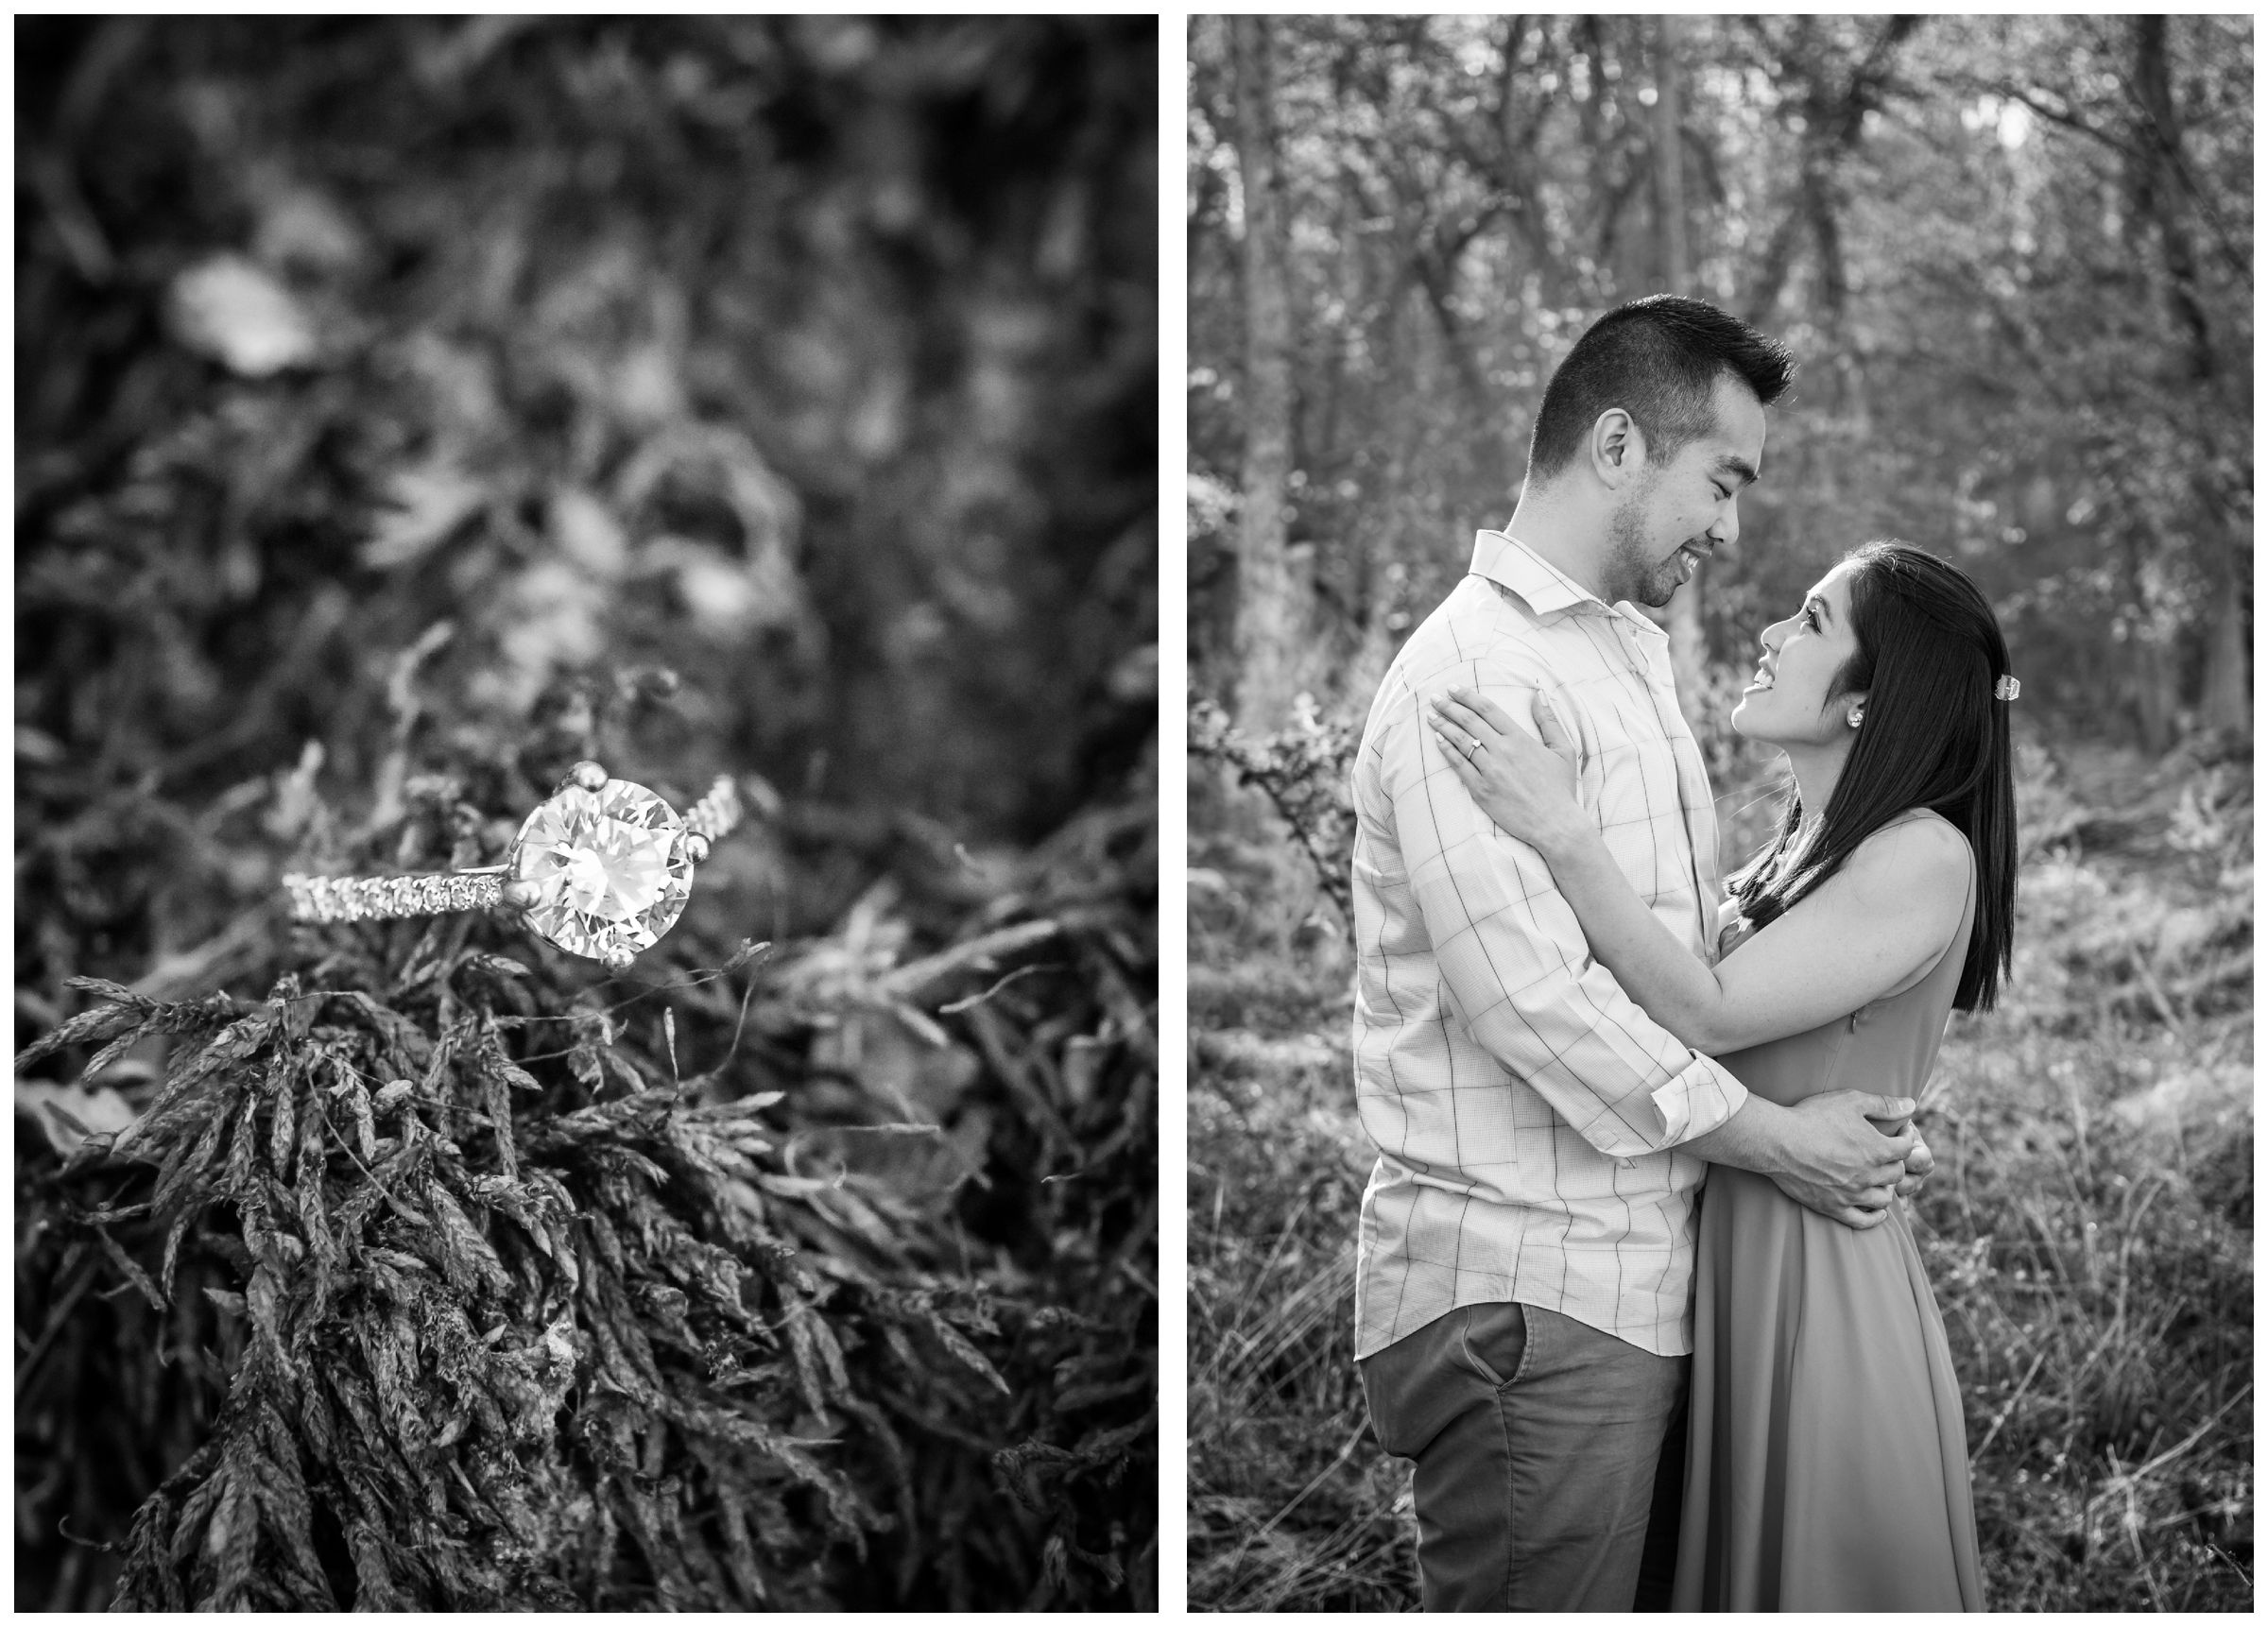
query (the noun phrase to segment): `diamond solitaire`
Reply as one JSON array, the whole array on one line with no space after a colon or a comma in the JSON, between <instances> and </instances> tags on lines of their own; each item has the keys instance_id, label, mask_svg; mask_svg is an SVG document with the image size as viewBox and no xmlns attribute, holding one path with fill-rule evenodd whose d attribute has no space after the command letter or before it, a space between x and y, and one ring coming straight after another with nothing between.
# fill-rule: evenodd
<instances>
[{"instance_id":1,"label":"diamond solitaire","mask_svg":"<svg viewBox=\"0 0 2268 1627\"><path fill-rule=\"evenodd\" d=\"M507 876L534 885L538 892L524 913L527 925L543 938L571 952L610 963L624 960L650 947L674 925L689 898L694 866L683 821L660 796L641 785L610 778L597 792L571 784L534 810L522 826L507 860Z\"/></svg>"},{"instance_id":2,"label":"diamond solitaire","mask_svg":"<svg viewBox=\"0 0 2268 1627\"><path fill-rule=\"evenodd\" d=\"M412 917L464 909L517 910L530 930L562 950L621 970L671 929L686 905L695 867L742 816L738 790L731 777L721 776L682 819L662 798L644 786L610 777L599 763L584 761L524 820L503 865L430 875L364 878L285 875L295 919L323 923Z\"/></svg>"}]
</instances>

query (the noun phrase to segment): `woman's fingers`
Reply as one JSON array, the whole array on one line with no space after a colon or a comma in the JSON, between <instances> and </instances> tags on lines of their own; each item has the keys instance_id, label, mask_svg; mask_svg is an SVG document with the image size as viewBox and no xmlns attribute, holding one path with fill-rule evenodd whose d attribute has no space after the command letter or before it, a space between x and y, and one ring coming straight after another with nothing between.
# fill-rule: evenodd
<instances>
[{"instance_id":1,"label":"woman's fingers","mask_svg":"<svg viewBox=\"0 0 2268 1627\"><path fill-rule=\"evenodd\" d=\"M1461 749L1451 744L1445 749L1444 756L1454 775L1476 798L1486 790L1486 784L1481 775Z\"/></svg>"},{"instance_id":2,"label":"woman's fingers","mask_svg":"<svg viewBox=\"0 0 2268 1627\"><path fill-rule=\"evenodd\" d=\"M1469 689L1467 684L1454 684L1442 697L1472 714L1498 734L1509 734L1520 728L1509 711L1477 689ZM1529 695L1529 706L1534 717L1552 716L1552 702L1544 699L1544 691L1538 689ZM1552 723L1565 740L1565 729L1558 729L1558 718L1553 717Z\"/></svg>"},{"instance_id":3,"label":"woman's fingers","mask_svg":"<svg viewBox=\"0 0 2268 1627\"><path fill-rule=\"evenodd\" d=\"M1525 727L1516 725L1501 706L1470 688L1459 686L1431 699L1428 718L1453 754L1464 755L1484 770L1483 781L1504 785L1525 780L1542 786L1557 784L1570 792L1579 772L1580 754L1538 691L1531 703L1540 740Z\"/></svg>"},{"instance_id":4,"label":"woman's fingers","mask_svg":"<svg viewBox=\"0 0 2268 1627\"><path fill-rule=\"evenodd\" d=\"M1445 696L1458 711L1469 714L1494 734L1510 734L1515 727L1508 711L1476 689L1464 684L1454 684Z\"/></svg>"},{"instance_id":5,"label":"woman's fingers","mask_svg":"<svg viewBox=\"0 0 2268 1627\"><path fill-rule=\"evenodd\" d=\"M1454 725L1468 741L1492 754L1498 767L1520 762L1522 750L1532 749L1532 741L1521 730L1513 727L1503 711L1470 691L1457 691L1434 701L1435 715Z\"/></svg>"},{"instance_id":6,"label":"woman's fingers","mask_svg":"<svg viewBox=\"0 0 2268 1627\"><path fill-rule=\"evenodd\" d=\"M1432 704L1435 715L1456 726L1476 740L1486 739L1486 725L1479 712L1453 694L1435 697Z\"/></svg>"},{"instance_id":7,"label":"woman's fingers","mask_svg":"<svg viewBox=\"0 0 2268 1627\"><path fill-rule=\"evenodd\" d=\"M1429 719L1429 725L1452 756L1469 757L1474 743L1472 736L1464 728L1441 716L1437 715Z\"/></svg>"},{"instance_id":8,"label":"woman's fingers","mask_svg":"<svg viewBox=\"0 0 2268 1627\"><path fill-rule=\"evenodd\" d=\"M1508 713L1492 699L1476 692L1471 694L1469 703L1491 727L1500 733L1511 733L1517 727ZM1536 697L1540 701L1540 691Z\"/></svg>"},{"instance_id":9,"label":"woman's fingers","mask_svg":"<svg viewBox=\"0 0 2268 1627\"><path fill-rule=\"evenodd\" d=\"M1485 744L1512 743L1528 730L1516 724L1510 714L1493 699L1471 688L1457 685L1434 704ZM1529 706L1536 735L1546 748L1571 762L1578 758L1577 746L1541 690L1537 690L1531 696Z\"/></svg>"},{"instance_id":10,"label":"woman's fingers","mask_svg":"<svg viewBox=\"0 0 2268 1627\"><path fill-rule=\"evenodd\" d=\"M1449 691L1435 702L1477 737L1486 740L1510 732L1514 727L1506 713L1476 690L1461 686Z\"/></svg>"},{"instance_id":11,"label":"woman's fingers","mask_svg":"<svg viewBox=\"0 0 2268 1627\"><path fill-rule=\"evenodd\" d=\"M1468 710L1438 707L1428 720L1449 755L1478 769L1482 767L1502 768L1516 761L1511 745L1499 737L1493 737L1483 721Z\"/></svg>"}]
</instances>

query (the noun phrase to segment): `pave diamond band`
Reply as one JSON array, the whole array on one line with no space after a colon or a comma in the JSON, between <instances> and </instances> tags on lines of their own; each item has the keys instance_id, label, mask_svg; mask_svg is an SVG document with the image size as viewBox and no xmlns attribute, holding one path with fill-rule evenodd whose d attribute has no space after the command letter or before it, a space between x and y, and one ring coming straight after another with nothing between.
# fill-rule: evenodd
<instances>
[{"instance_id":1,"label":"pave diamond band","mask_svg":"<svg viewBox=\"0 0 2268 1627\"><path fill-rule=\"evenodd\" d=\"M743 814L736 782L730 776L719 776L708 793L684 814L684 824L688 831L712 842L719 840L737 825Z\"/></svg>"},{"instance_id":2,"label":"pave diamond band","mask_svg":"<svg viewBox=\"0 0 2268 1627\"><path fill-rule=\"evenodd\" d=\"M503 865L474 870L372 878L284 876L295 920L324 923L408 918L463 910L503 908L517 911L526 927L561 949L620 969L671 929L688 899L695 867L742 818L739 790L730 776L721 776L683 817L645 786L609 777L599 763L579 762L553 796L527 815Z\"/></svg>"},{"instance_id":3,"label":"pave diamond band","mask_svg":"<svg viewBox=\"0 0 2268 1627\"><path fill-rule=\"evenodd\" d=\"M283 882L292 899L294 920L322 923L404 918L496 906L505 876L499 871L483 873L453 872L369 878L285 875Z\"/></svg>"}]
</instances>

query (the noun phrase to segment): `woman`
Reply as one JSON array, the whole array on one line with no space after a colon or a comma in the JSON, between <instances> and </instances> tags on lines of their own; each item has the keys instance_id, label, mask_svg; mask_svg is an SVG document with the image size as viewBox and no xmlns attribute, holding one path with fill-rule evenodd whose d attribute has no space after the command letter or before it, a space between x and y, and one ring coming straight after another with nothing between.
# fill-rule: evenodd
<instances>
[{"instance_id":1,"label":"woman","mask_svg":"<svg viewBox=\"0 0 2268 1627\"><path fill-rule=\"evenodd\" d=\"M1686 952L1638 899L1578 804L1585 769L1541 694L1534 707L1541 745L1479 695L1454 691L1432 718L1452 765L1499 827L1542 852L1597 957L1656 1020L1775 1103L1844 1088L1918 1098L1951 1011L1989 1009L2010 959L2016 860L2007 708L2018 690L1991 608L1961 572L1902 542L1873 542L1856 551L1817 584L1797 614L1764 630L1762 661L1730 721L1738 732L1783 751L1795 781L1777 838L1729 883L1714 968ZM1861 1229L1812 1213L1756 1174L1715 1167L1700 1207L1689 1454L1674 1607L1714 1610L1984 1609L1962 1416L1946 1335L1902 1208Z\"/></svg>"}]
</instances>

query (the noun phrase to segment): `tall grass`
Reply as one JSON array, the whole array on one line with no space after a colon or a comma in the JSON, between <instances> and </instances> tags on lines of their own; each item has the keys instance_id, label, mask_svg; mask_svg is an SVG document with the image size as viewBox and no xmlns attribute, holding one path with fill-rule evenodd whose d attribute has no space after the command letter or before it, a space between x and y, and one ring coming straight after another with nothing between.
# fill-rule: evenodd
<instances>
[{"instance_id":1,"label":"tall grass","mask_svg":"<svg viewBox=\"0 0 2268 1627\"><path fill-rule=\"evenodd\" d=\"M1345 951L1335 916L1296 857L1269 842L1219 834L1200 841L1193 857L1190 1141L1190 1598L1193 1609L1403 1609L1417 1589L1414 1530L1397 1506L1403 1476L1371 1439L1353 1362L1351 1304L1356 1219L1369 1161L1345 1079Z\"/></svg>"},{"instance_id":2,"label":"tall grass","mask_svg":"<svg viewBox=\"0 0 2268 1627\"><path fill-rule=\"evenodd\" d=\"M1995 1609L2227 1610L2252 1605L2251 867L2249 762L2143 763L2103 752L2030 753L2021 788L2026 841L2015 978L1997 1012L1954 1019L1921 1119L1939 1169L1912 1210L1961 1379L1989 1601ZM1190 1598L1194 1609L1415 1609L1415 1531L1402 1465L1383 1455L1368 1430L1351 1358L1351 1280L1356 1215L1372 1154L1355 1119L1345 1053L1350 959L1337 916L1259 799L1207 788L1194 812L1192 855Z\"/></svg>"}]
</instances>

